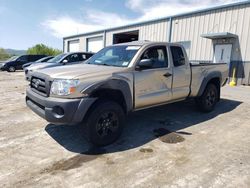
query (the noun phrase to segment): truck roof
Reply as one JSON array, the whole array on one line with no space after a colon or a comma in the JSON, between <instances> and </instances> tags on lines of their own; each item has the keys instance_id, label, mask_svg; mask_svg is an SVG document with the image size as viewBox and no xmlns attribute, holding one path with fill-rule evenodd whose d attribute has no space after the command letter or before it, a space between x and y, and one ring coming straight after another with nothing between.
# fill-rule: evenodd
<instances>
[{"instance_id":1,"label":"truck roof","mask_svg":"<svg viewBox=\"0 0 250 188\"><path fill-rule=\"evenodd\" d=\"M177 43L160 42L152 41L144 40L146 41L136 41L125 43L114 44L113 46L121 46L125 45L134 46L132 45L137 46L141 46L153 44L165 44L163 45L168 44L170 44L181 45Z\"/></svg>"}]
</instances>

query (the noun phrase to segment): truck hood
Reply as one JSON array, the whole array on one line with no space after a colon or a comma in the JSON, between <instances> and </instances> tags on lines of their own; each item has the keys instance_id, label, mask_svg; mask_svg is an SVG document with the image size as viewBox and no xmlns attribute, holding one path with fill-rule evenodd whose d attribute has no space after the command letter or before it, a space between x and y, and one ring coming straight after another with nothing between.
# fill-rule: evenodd
<instances>
[{"instance_id":1,"label":"truck hood","mask_svg":"<svg viewBox=\"0 0 250 188\"><path fill-rule=\"evenodd\" d=\"M30 65L27 69L30 71L35 71L41 69L53 67L60 66L60 64L58 63L34 63Z\"/></svg>"},{"instance_id":2,"label":"truck hood","mask_svg":"<svg viewBox=\"0 0 250 188\"><path fill-rule=\"evenodd\" d=\"M44 69L38 71L36 72L41 73L50 76L51 78L66 79L83 79L87 78L88 79L94 77L101 77L106 75L108 76L112 74L118 72L123 71L127 68L121 67L106 66L100 65L80 64L78 64L76 65L60 66L52 68Z\"/></svg>"}]
</instances>

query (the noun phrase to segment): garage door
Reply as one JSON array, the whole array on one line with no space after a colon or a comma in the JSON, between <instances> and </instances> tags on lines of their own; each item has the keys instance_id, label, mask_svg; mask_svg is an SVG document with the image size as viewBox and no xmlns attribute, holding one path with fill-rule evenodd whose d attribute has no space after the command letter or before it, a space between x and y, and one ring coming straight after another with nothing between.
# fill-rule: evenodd
<instances>
[{"instance_id":1,"label":"garage door","mask_svg":"<svg viewBox=\"0 0 250 188\"><path fill-rule=\"evenodd\" d=\"M79 40L75 40L73 41L69 41L68 44L68 52L78 52L79 50Z\"/></svg>"},{"instance_id":2,"label":"garage door","mask_svg":"<svg viewBox=\"0 0 250 188\"><path fill-rule=\"evenodd\" d=\"M87 41L87 48L88 52L97 52L103 48L103 37L96 37L92 38L88 38Z\"/></svg>"}]
</instances>

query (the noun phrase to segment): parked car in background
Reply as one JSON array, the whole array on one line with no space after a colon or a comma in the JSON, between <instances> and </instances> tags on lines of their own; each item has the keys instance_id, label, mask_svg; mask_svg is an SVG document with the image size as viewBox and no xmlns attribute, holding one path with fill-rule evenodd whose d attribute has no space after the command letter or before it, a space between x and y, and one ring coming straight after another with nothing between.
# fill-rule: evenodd
<instances>
[{"instance_id":1,"label":"parked car in background","mask_svg":"<svg viewBox=\"0 0 250 188\"><path fill-rule=\"evenodd\" d=\"M149 42L132 42L112 46L104 48L83 64L77 66L59 67L51 69L44 69L33 73L30 86L27 90L26 103L32 110L49 122L56 124L76 124L81 123L86 129L87 137L93 144L102 146L112 143L121 135L123 127L125 115L131 112L175 102L185 100L189 98L194 98L199 108L204 112L211 112L215 107L217 103L220 99L221 87L225 85L228 77L228 65L225 63L210 63L190 64L184 47L179 44L171 43Z\"/></svg>"},{"instance_id":2,"label":"parked car in background","mask_svg":"<svg viewBox=\"0 0 250 188\"><path fill-rule=\"evenodd\" d=\"M66 53L60 54L57 56L56 56L48 61L43 63L38 63L31 65L28 67L24 69L25 73L26 80L30 80L31 76L31 74L35 71L40 69L49 68L66 65L78 64L83 62L93 56L93 53L85 52L72 52L70 53Z\"/></svg>"},{"instance_id":3,"label":"parked car in background","mask_svg":"<svg viewBox=\"0 0 250 188\"><path fill-rule=\"evenodd\" d=\"M33 62L29 62L23 65L22 67L23 69L31 65L32 64L46 62L51 59L55 57L53 56L46 56L48 57L44 57L38 60Z\"/></svg>"},{"instance_id":4,"label":"parked car in background","mask_svg":"<svg viewBox=\"0 0 250 188\"><path fill-rule=\"evenodd\" d=\"M22 66L27 63L30 62L31 62L35 61L44 57L46 57L46 55L23 55L21 56L16 56L12 57L3 63L0 69L3 71L14 72L17 70L22 70Z\"/></svg>"}]
</instances>

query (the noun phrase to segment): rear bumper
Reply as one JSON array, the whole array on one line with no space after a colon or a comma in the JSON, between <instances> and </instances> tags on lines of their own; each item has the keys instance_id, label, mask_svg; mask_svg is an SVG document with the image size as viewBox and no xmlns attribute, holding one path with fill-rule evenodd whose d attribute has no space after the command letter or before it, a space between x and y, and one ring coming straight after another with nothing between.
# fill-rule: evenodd
<instances>
[{"instance_id":1,"label":"rear bumper","mask_svg":"<svg viewBox=\"0 0 250 188\"><path fill-rule=\"evenodd\" d=\"M76 124L82 122L83 119L87 112L87 111L90 107L96 100L95 98L91 98L71 99L66 99L47 97L47 98L40 95L34 92L29 88L26 93L27 93L26 98L26 103L29 108L41 117L48 121L49 122L55 124Z\"/></svg>"}]
</instances>

